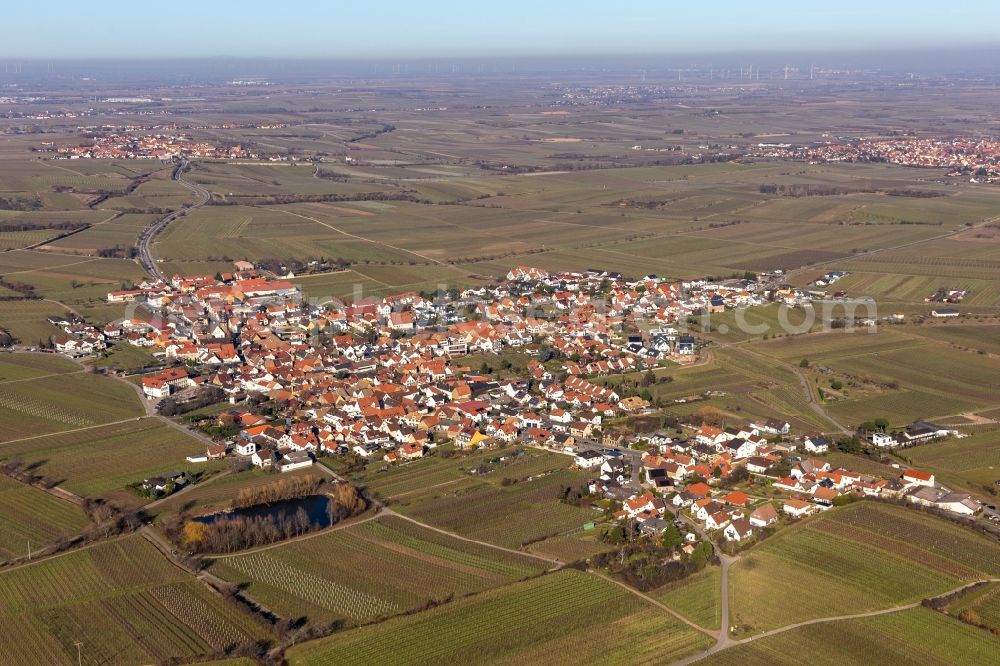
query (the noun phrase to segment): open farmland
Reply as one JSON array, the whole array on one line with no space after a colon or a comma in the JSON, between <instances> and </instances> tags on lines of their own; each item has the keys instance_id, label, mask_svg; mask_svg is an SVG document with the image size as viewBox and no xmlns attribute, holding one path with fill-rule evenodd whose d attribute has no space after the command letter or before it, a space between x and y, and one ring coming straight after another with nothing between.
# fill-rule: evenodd
<instances>
[{"instance_id":1,"label":"open farmland","mask_svg":"<svg viewBox=\"0 0 1000 666\"><path fill-rule=\"evenodd\" d=\"M1000 363L997 359L950 347L933 340L909 332L911 327L881 327L873 334L864 329L847 332L817 333L752 342L752 350L798 365L805 358L813 369L807 371L810 381L823 388L837 379L847 388L838 395L834 395L824 409L843 423L854 424L882 416L894 425L900 426L920 418L936 418L984 408L996 403L998 394L995 378L1000 369Z\"/></svg>"},{"instance_id":2,"label":"open farmland","mask_svg":"<svg viewBox=\"0 0 1000 666\"><path fill-rule=\"evenodd\" d=\"M1000 432L994 431L974 435L967 438L934 442L907 450L904 455L917 467L933 471L943 483L957 485L981 493L984 487L995 487L995 483L1000 477Z\"/></svg>"},{"instance_id":3,"label":"open farmland","mask_svg":"<svg viewBox=\"0 0 1000 666\"><path fill-rule=\"evenodd\" d=\"M881 262L900 245L923 248L925 243L947 258L963 243L941 238L963 230L962 222L978 223L987 218L997 197L981 190L968 198L942 188L929 213L926 200L872 193L827 197L786 197L760 193L761 184L783 181L775 164L717 164L628 168L601 172L553 173L534 176L473 176L444 166L424 183L407 171L377 168L379 181L368 182L375 174L355 166L321 167L338 174L339 182L315 177L313 166L208 164L199 165L191 176L232 205L200 208L172 224L157 242L157 254L167 260L204 261L214 258L291 259L345 258L356 266L458 264L462 273L447 276L457 281L465 274L501 275L514 264L529 263L553 270L574 270L593 265L635 276L650 272L673 277L739 274L746 270L797 269L819 262L856 262L851 268L863 273L865 262ZM853 165L809 166L807 180L832 187L855 183L881 188L905 188L909 172L891 166L873 170ZM915 306L930 283L913 284L911 295L890 299L873 284L850 284L852 295L867 293L894 305L899 301ZM990 276L969 275L978 296L969 304L996 307L1000 288ZM252 205L278 195L335 195L344 201ZM380 190L390 196L413 192L419 201L351 201ZM928 280L949 278L947 272L930 272ZM389 270L389 285L405 284Z\"/></svg>"},{"instance_id":4,"label":"open farmland","mask_svg":"<svg viewBox=\"0 0 1000 666\"><path fill-rule=\"evenodd\" d=\"M915 327L907 331L916 335L965 348L996 355L1000 355L1000 325L982 325L976 324L964 325L948 324L949 325Z\"/></svg>"},{"instance_id":5,"label":"open farmland","mask_svg":"<svg viewBox=\"0 0 1000 666\"><path fill-rule=\"evenodd\" d=\"M376 663L394 665L438 663L536 663L541 661L552 664L607 663L651 664L677 659L709 646L710 640L612 583L577 571L564 571L468 598L420 614L365 627L293 648L287 654L290 664L301 666L346 663ZM409 637L402 644L399 636Z\"/></svg>"},{"instance_id":6,"label":"open farmland","mask_svg":"<svg viewBox=\"0 0 1000 666\"><path fill-rule=\"evenodd\" d=\"M523 458L513 457L511 450L477 452L470 457L463 456L446 459L429 458L388 472L365 476L371 489L386 500L393 509L424 522L473 538L512 548L579 528L597 515L593 510L564 503L559 500L561 489L579 482L586 477L568 469L572 459L563 455L527 450ZM485 472L470 473L475 467L486 464ZM488 461L505 457L493 463Z\"/></svg>"},{"instance_id":7,"label":"open farmland","mask_svg":"<svg viewBox=\"0 0 1000 666\"><path fill-rule=\"evenodd\" d=\"M59 303L46 301L32 300L0 301L0 326L7 331L17 340L26 345L39 345L48 342L49 338L58 334L60 330L47 321L47 317L57 315L65 315L68 309Z\"/></svg>"},{"instance_id":8,"label":"open farmland","mask_svg":"<svg viewBox=\"0 0 1000 666\"><path fill-rule=\"evenodd\" d=\"M123 252L135 243L141 231L156 219L156 215L148 214L133 214L111 214L105 219L97 222L88 229L46 245L45 248L67 253L94 254L103 249L121 248Z\"/></svg>"},{"instance_id":9,"label":"open farmland","mask_svg":"<svg viewBox=\"0 0 1000 666\"><path fill-rule=\"evenodd\" d=\"M0 357L0 384L30 380L46 376L80 372L82 368L74 362L61 356L52 354L5 354Z\"/></svg>"},{"instance_id":10,"label":"open farmland","mask_svg":"<svg viewBox=\"0 0 1000 666\"><path fill-rule=\"evenodd\" d=\"M74 536L83 530L89 522L82 509L76 505L48 494L42 490L0 475L0 559L7 559L26 555L29 547L37 551L43 546L60 538Z\"/></svg>"},{"instance_id":11,"label":"open farmland","mask_svg":"<svg viewBox=\"0 0 1000 666\"><path fill-rule=\"evenodd\" d=\"M104 377L84 372L73 372L50 376L42 376L17 382L0 383L0 451L8 450L2 442L49 433L88 427L136 416L142 413L138 398L132 389L120 382Z\"/></svg>"},{"instance_id":12,"label":"open farmland","mask_svg":"<svg viewBox=\"0 0 1000 666\"><path fill-rule=\"evenodd\" d=\"M550 562L461 540L429 530L398 517L385 516L277 547L213 560L212 572L234 582L248 585L251 596L289 618L306 615L311 622L344 619L354 622L405 612L429 601L461 596L539 573L550 566Z\"/></svg>"},{"instance_id":13,"label":"open farmland","mask_svg":"<svg viewBox=\"0 0 1000 666\"><path fill-rule=\"evenodd\" d=\"M80 652L81 662L92 666L108 663L148 663L176 656L190 657L263 638L266 630L164 558L150 543L138 536L129 536L0 573L0 662L42 666L77 662L76 642L81 642Z\"/></svg>"},{"instance_id":14,"label":"open farmland","mask_svg":"<svg viewBox=\"0 0 1000 666\"><path fill-rule=\"evenodd\" d=\"M596 554L613 550L615 546L605 543L601 538L601 529L596 528L567 535L551 537L528 545L526 551L565 562L575 562L588 559Z\"/></svg>"},{"instance_id":15,"label":"open farmland","mask_svg":"<svg viewBox=\"0 0 1000 666\"><path fill-rule=\"evenodd\" d=\"M903 664L945 666L978 666L993 662L1000 647L1000 639L980 629L964 624L928 609L916 608L910 610L868 618L809 625L728 649L695 663L699 666L795 666L806 663L822 666L839 666L843 664Z\"/></svg>"},{"instance_id":16,"label":"open farmland","mask_svg":"<svg viewBox=\"0 0 1000 666\"><path fill-rule=\"evenodd\" d=\"M740 634L754 633L805 620L874 610L912 602L953 589L964 583L1000 574L1000 547L987 538L931 516L914 513L900 507L864 502L832 511L785 530L744 554L730 570L732 620Z\"/></svg>"},{"instance_id":17,"label":"open farmland","mask_svg":"<svg viewBox=\"0 0 1000 666\"><path fill-rule=\"evenodd\" d=\"M978 615L984 625L989 628L994 629L1000 627L1000 583L993 582L964 595L948 607L948 612L956 616L966 611L971 611Z\"/></svg>"},{"instance_id":18,"label":"open farmland","mask_svg":"<svg viewBox=\"0 0 1000 666\"><path fill-rule=\"evenodd\" d=\"M177 471L204 469L204 465L193 466L185 461L185 456L204 453L204 443L156 419L146 418L0 444L0 458L18 458L33 466L35 472L56 481L67 490L82 496L104 496L113 492L126 501L136 502L140 499L125 490L126 485L154 475Z\"/></svg>"},{"instance_id":19,"label":"open farmland","mask_svg":"<svg viewBox=\"0 0 1000 666\"><path fill-rule=\"evenodd\" d=\"M650 595L697 625L709 629L718 629L721 622L721 612L719 595L721 575L718 567L712 566L679 581L667 584L652 591Z\"/></svg>"}]
</instances>

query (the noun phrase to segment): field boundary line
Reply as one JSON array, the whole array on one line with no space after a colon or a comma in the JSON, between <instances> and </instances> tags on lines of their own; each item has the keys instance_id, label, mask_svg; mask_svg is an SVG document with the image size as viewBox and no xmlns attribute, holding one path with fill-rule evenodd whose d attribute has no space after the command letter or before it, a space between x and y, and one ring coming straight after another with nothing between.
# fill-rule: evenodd
<instances>
[{"instance_id":1,"label":"field boundary line","mask_svg":"<svg viewBox=\"0 0 1000 666\"><path fill-rule=\"evenodd\" d=\"M77 265L94 262L102 258L100 257L87 257L86 259L69 263L52 266L39 267L16 271L11 271L4 274L6 275L33 273L40 271L55 271ZM64 256L74 256L79 257L79 255L61 255ZM50 253L41 253L43 256ZM33 252L36 250L27 250Z\"/></svg>"},{"instance_id":2,"label":"field boundary line","mask_svg":"<svg viewBox=\"0 0 1000 666\"><path fill-rule=\"evenodd\" d=\"M664 604L640 591L633 588L624 583L597 571L592 569L587 569L587 573L605 580L625 589L627 591L666 612L691 628L712 638L718 639L721 634L721 630L710 630L698 625Z\"/></svg>"},{"instance_id":3,"label":"field boundary line","mask_svg":"<svg viewBox=\"0 0 1000 666\"><path fill-rule=\"evenodd\" d=\"M84 369L79 369L79 370L62 373L51 373L39 376L18 379L4 380L0 380L0 386L16 383L27 382L49 378L57 376L65 376L83 373L87 371Z\"/></svg>"},{"instance_id":4,"label":"field boundary line","mask_svg":"<svg viewBox=\"0 0 1000 666\"><path fill-rule=\"evenodd\" d=\"M422 522L413 518L397 512L385 506L382 510L380 515L385 515L394 516L412 523L429 530L461 540L502 551L541 560L557 565L547 570L547 573L561 569L565 566L565 562L553 558L547 557L524 551L508 548L487 542L463 536Z\"/></svg>"},{"instance_id":5,"label":"field boundary line","mask_svg":"<svg viewBox=\"0 0 1000 666\"><path fill-rule=\"evenodd\" d=\"M347 232L332 225L312 217L292 211L281 208L275 208L273 209L287 214L309 220L322 226L324 226L345 236L373 244L414 255L438 265L445 265L444 262L408 249L407 249L371 239Z\"/></svg>"},{"instance_id":6,"label":"field boundary line","mask_svg":"<svg viewBox=\"0 0 1000 666\"><path fill-rule=\"evenodd\" d=\"M66 430L40 434L11 440L0 441L0 448L8 444L26 441L41 438L73 433L93 429L136 421L145 418L140 416L88 426Z\"/></svg>"}]
</instances>

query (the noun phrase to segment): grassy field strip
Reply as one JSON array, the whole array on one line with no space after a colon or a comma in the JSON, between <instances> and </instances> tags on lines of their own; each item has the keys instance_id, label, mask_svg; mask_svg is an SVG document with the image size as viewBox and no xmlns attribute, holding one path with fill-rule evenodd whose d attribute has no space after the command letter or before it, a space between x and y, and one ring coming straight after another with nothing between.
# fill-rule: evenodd
<instances>
[{"instance_id":1,"label":"grassy field strip","mask_svg":"<svg viewBox=\"0 0 1000 666\"><path fill-rule=\"evenodd\" d=\"M37 380L55 376L63 376L83 373L88 371L85 369L81 369L70 372L62 373L53 373L41 376L7 380L0 380L0 385L5 385L15 383L34 381Z\"/></svg>"},{"instance_id":2,"label":"grassy field strip","mask_svg":"<svg viewBox=\"0 0 1000 666\"><path fill-rule=\"evenodd\" d=\"M956 588L963 581L986 578L1000 574L1000 549L990 540L938 519L910 513L904 508L867 502L831 511L779 534L742 555L732 566L730 580L734 624L742 635L758 633L804 620L877 610L915 601Z\"/></svg>"},{"instance_id":3,"label":"grassy field strip","mask_svg":"<svg viewBox=\"0 0 1000 666\"><path fill-rule=\"evenodd\" d=\"M918 664L932 666L977 666L994 662L1000 642L988 633L928 609L913 607L793 627L749 641L737 643L704 659L690 658L675 662L674 666L697 664L701 666L796 666L805 662L819 666L839 666L843 664Z\"/></svg>"},{"instance_id":4,"label":"grassy field strip","mask_svg":"<svg viewBox=\"0 0 1000 666\"><path fill-rule=\"evenodd\" d=\"M90 522L81 508L71 502L62 500L42 490L5 477L0 477L0 558L12 558L26 555L30 547L35 551L57 539L71 537L80 533Z\"/></svg>"},{"instance_id":5,"label":"grassy field strip","mask_svg":"<svg viewBox=\"0 0 1000 666\"><path fill-rule=\"evenodd\" d=\"M73 262L52 266L39 267L35 268L7 272L6 275L19 274L27 274L42 271L55 271L72 266L73 266L95 262L99 260L99 258L88 258ZM64 255L67 256L77 256L75 255Z\"/></svg>"},{"instance_id":6,"label":"grassy field strip","mask_svg":"<svg viewBox=\"0 0 1000 666\"><path fill-rule=\"evenodd\" d=\"M436 264L443 264L438 260L410 250L386 243L374 240L344 231L334 226L309 216L283 209L277 208L278 211L291 215L309 220L339 233L345 236L350 237L366 242L386 247L391 249L408 253Z\"/></svg>"},{"instance_id":7,"label":"grassy field strip","mask_svg":"<svg viewBox=\"0 0 1000 666\"><path fill-rule=\"evenodd\" d=\"M409 521L402 517L383 513L377 518L318 533L314 536L247 553L212 558L211 572L215 575L247 586L252 597L280 614L290 616L306 615L310 621L341 619L358 622L415 608L429 601L464 595L538 574L548 569L551 562L531 555L466 540Z\"/></svg>"},{"instance_id":8,"label":"grassy field strip","mask_svg":"<svg viewBox=\"0 0 1000 666\"><path fill-rule=\"evenodd\" d=\"M391 620L295 647L287 653L293 666L350 663L378 663L388 665L426 663L536 663L569 664L601 662L643 664L662 663L667 655L676 657L697 652L710 644L712 640L669 615L650 612L653 606L611 582L581 572L563 571L462 599L416 615ZM404 642L399 641L399 635L408 636Z\"/></svg>"},{"instance_id":9,"label":"grassy field strip","mask_svg":"<svg viewBox=\"0 0 1000 666\"><path fill-rule=\"evenodd\" d=\"M79 641L81 661L88 664L115 663L147 663L175 657L196 657L230 645L264 638L266 630L163 557L151 544L138 535L129 535L0 572L0 662L29 665L76 662Z\"/></svg>"}]
</instances>

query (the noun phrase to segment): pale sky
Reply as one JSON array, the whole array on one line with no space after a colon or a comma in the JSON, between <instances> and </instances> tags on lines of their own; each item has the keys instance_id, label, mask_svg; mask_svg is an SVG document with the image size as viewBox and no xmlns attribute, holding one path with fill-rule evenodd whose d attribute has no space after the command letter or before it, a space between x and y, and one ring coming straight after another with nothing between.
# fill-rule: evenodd
<instances>
[{"instance_id":1,"label":"pale sky","mask_svg":"<svg viewBox=\"0 0 1000 666\"><path fill-rule=\"evenodd\" d=\"M574 54L637 54L754 51L923 49L945 47L1000 47L1000 0L872 0L810 1L760 0L681 2L674 0L505 0L490 3L473 0L267 0L175 0L168 2L51 0L42 3L15 2L0 9L0 58L110 58L235 56L239 57L340 58L503 56Z\"/></svg>"}]
</instances>

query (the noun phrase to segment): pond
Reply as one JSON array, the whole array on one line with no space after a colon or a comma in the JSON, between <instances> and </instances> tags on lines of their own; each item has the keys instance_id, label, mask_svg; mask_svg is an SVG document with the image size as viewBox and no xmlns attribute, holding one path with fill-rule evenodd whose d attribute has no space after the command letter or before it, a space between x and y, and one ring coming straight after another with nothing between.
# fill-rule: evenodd
<instances>
[{"instance_id":1,"label":"pond","mask_svg":"<svg viewBox=\"0 0 1000 666\"><path fill-rule=\"evenodd\" d=\"M329 496L321 494L301 498L281 501L211 514L194 518L195 521L211 524L217 520L240 517L256 518L261 517L272 517L280 524L285 518L293 517L300 508L304 509L311 523L321 528L329 527L332 523L331 516L328 510L332 502Z\"/></svg>"}]
</instances>

